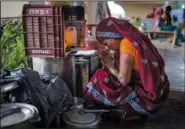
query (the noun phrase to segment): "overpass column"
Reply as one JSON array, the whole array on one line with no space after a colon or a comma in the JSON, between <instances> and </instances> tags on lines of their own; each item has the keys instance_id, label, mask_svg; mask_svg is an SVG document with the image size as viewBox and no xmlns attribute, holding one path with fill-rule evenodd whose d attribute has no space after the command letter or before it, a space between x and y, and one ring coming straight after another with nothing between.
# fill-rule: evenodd
<instances>
[{"instance_id":1,"label":"overpass column","mask_svg":"<svg viewBox=\"0 0 185 129\"><path fill-rule=\"evenodd\" d=\"M85 17L87 21L88 24L96 24L97 22L97 1L84 1L85 5Z\"/></svg>"},{"instance_id":2,"label":"overpass column","mask_svg":"<svg viewBox=\"0 0 185 129\"><path fill-rule=\"evenodd\" d=\"M175 1L170 1L166 0L165 3L165 5L169 5L173 8L177 8L176 7L177 2Z\"/></svg>"}]
</instances>

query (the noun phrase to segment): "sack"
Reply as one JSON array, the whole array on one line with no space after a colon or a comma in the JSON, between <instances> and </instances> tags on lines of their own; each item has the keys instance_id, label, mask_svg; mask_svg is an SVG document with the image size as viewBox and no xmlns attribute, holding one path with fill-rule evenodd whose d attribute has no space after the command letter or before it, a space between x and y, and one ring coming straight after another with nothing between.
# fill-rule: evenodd
<instances>
[{"instance_id":1,"label":"sack","mask_svg":"<svg viewBox=\"0 0 185 129\"><path fill-rule=\"evenodd\" d=\"M43 124L50 124L58 113L60 112L61 113L68 109L69 106L73 104L73 98L71 93L64 81L57 76L59 75L51 75L49 74L40 76L38 72L25 68L21 68L23 69L18 69L11 71L11 74L14 75L21 77L20 82L20 87L25 89L24 91L27 93L19 93L22 94L26 94L26 96L24 99L20 100L20 102L27 103L31 104L38 108L41 119Z\"/></svg>"}]
</instances>

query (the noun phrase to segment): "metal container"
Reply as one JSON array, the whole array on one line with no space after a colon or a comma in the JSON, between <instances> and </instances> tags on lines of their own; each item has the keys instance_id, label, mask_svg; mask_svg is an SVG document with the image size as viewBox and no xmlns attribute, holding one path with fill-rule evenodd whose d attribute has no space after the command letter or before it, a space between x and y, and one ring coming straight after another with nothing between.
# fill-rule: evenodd
<instances>
[{"instance_id":1,"label":"metal container","mask_svg":"<svg viewBox=\"0 0 185 129\"><path fill-rule=\"evenodd\" d=\"M90 79L96 71L98 68L99 70L99 59L98 55L92 55L94 56L90 56L88 57L86 56L83 58L91 60L90 61L90 65L89 63L90 67L89 65L90 68L89 71L90 69L89 73Z\"/></svg>"},{"instance_id":2,"label":"metal container","mask_svg":"<svg viewBox=\"0 0 185 129\"><path fill-rule=\"evenodd\" d=\"M87 55L75 56L75 59L79 61L88 60L89 62L89 78L91 78L96 71L98 68L99 70L99 59L98 55L94 54L92 55Z\"/></svg>"},{"instance_id":3,"label":"metal container","mask_svg":"<svg viewBox=\"0 0 185 129\"><path fill-rule=\"evenodd\" d=\"M82 112L80 111L84 108L83 107L84 100L80 98L76 97L74 97L74 104L69 111L68 111L64 113L63 118L64 123L66 123L67 127L72 128L70 127L81 128L96 128L97 126L100 122L101 121L100 114L96 113L88 113Z\"/></svg>"},{"instance_id":4,"label":"metal container","mask_svg":"<svg viewBox=\"0 0 185 129\"><path fill-rule=\"evenodd\" d=\"M26 98L25 89L19 86L18 82L12 82L10 83L9 83L1 85L0 90L1 88L2 99L2 103L7 103L20 102Z\"/></svg>"},{"instance_id":5,"label":"metal container","mask_svg":"<svg viewBox=\"0 0 185 129\"><path fill-rule=\"evenodd\" d=\"M76 97L83 97L83 90L85 86L86 86L89 81L89 62L88 60L84 60L82 61L76 60L75 64L76 66Z\"/></svg>"},{"instance_id":6,"label":"metal container","mask_svg":"<svg viewBox=\"0 0 185 129\"><path fill-rule=\"evenodd\" d=\"M18 103L10 103L8 104L2 104L1 107L1 128L6 129L17 129L24 128L28 129L35 128L35 124L40 121L39 113L38 112L37 108L33 106L28 104Z\"/></svg>"},{"instance_id":7,"label":"metal container","mask_svg":"<svg viewBox=\"0 0 185 129\"><path fill-rule=\"evenodd\" d=\"M65 82L71 91L73 95L73 96L77 96L75 95L76 91L76 85L75 68L75 59L74 55L68 55L67 57L63 58L49 58L35 57L31 58L33 59L33 70L38 71L40 75L41 74L45 74L49 73L53 74L54 73L60 74L59 75Z\"/></svg>"},{"instance_id":8,"label":"metal container","mask_svg":"<svg viewBox=\"0 0 185 129\"><path fill-rule=\"evenodd\" d=\"M1 92L1 102L4 103L20 102L23 100L25 100L26 96L26 94L24 93L26 93L24 88L22 88L18 82L19 81L12 81L8 82L8 80L6 83L2 84L1 84L0 88ZM7 80L5 79L1 79L1 81L5 81L4 82Z\"/></svg>"},{"instance_id":9,"label":"metal container","mask_svg":"<svg viewBox=\"0 0 185 129\"><path fill-rule=\"evenodd\" d=\"M95 113L80 113L78 108L75 108L67 112L63 115L63 120L67 125L67 127L84 128L96 128L100 122L101 120L100 115Z\"/></svg>"}]
</instances>

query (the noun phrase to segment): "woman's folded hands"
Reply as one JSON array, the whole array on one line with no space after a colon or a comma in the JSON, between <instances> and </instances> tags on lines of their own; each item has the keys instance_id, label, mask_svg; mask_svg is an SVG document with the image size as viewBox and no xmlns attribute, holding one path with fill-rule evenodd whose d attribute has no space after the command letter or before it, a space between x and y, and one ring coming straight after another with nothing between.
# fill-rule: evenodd
<instances>
[{"instance_id":1,"label":"woman's folded hands","mask_svg":"<svg viewBox=\"0 0 185 129\"><path fill-rule=\"evenodd\" d=\"M107 69L114 68L115 64L115 60L113 56L110 54L109 50L106 50L102 51L102 52L100 56L100 58L103 64L103 66L107 68Z\"/></svg>"}]
</instances>

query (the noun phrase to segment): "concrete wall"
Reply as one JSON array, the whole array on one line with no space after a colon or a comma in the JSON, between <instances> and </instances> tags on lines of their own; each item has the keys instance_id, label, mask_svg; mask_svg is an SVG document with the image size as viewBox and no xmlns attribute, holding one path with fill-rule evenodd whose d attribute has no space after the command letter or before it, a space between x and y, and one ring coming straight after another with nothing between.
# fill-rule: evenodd
<instances>
[{"instance_id":1,"label":"concrete wall","mask_svg":"<svg viewBox=\"0 0 185 129\"><path fill-rule=\"evenodd\" d=\"M140 1L142 2L131 2L127 1L123 2L119 1L118 3L116 0L116 3L120 5L124 8L126 15L126 17L130 17L134 16L136 17L145 18L145 17L147 14L152 12L154 7L163 7L165 2L163 1L165 0L159 0L161 1L151 2L147 1L149 2L144 1L146 2L142 1L144 2Z\"/></svg>"},{"instance_id":2,"label":"concrete wall","mask_svg":"<svg viewBox=\"0 0 185 129\"><path fill-rule=\"evenodd\" d=\"M161 4L143 4L145 3L141 4L136 4L122 3L123 4L119 4L124 8L126 16L126 17L130 17L134 16L136 17L145 18L145 17L147 14L152 12L154 7L163 7L163 5Z\"/></svg>"},{"instance_id":3,"label":"concrete wall","mask_svg":"<svg viewBox=\"0 0 185 129\"><path fill-rule=\"evenodd\" d=\"M96 16L97 12L97 6L98 2L96 1L97 2L92 1L88 1L87 3L85 0L85 3L86 7L85 5L86 19L88 24L95 24L96 23L96 19L98 17Z\"/></svg>"},{"instance_id":4,"label":"concrete wall","mask_svg":"<svg viewBox=\"0 0 185 129\"><path fill-rule=\"evenodd\" d=\"M99 23L100 19L101 20L98 13L98 1L85 1L85 5L86 19L88 24L95 24ZM107 10L106 6L106 2L103 3L103 9L101 10L106 12L106 8ZM106 16L104 17L106 17L109 15L106 13L105 12Z\"/></svg>"},{"instance_id":5,"label":"concrete wall","mask_svg":"<svg viewBox=\"0 0 185 129\"><path fill-rule=\"evenodd\" d=\"M22 9L24 4L28 4L30 2L26 1L10 1L4 2L6 1L1 1L1 16L2 18L7 17L18 17L22 15Z\"/></svg>"},{"instance_id":6,"label":"concrete wall","mask_svg":"<svg viewBox=\"0 0 185 129\"><path fill-rule=\"evenodd\" d=\"M11 0L13 1L6 1L8 2L2 1L1 4L1 16L2 18L9 17L18 17L22 15L22 9L24 4L28 4L29 3L28 1L24 2L26 1L15 1ZM97 6L98 2L96 1L87 1L89 2L85 2L86 8L85 7L87 22L90 24L94 24L98 23L100 19L98 17L97 10ZM42 4L46 2L30 2L30 3L34 4L38 4L38 3Z\"/></svg>"}]
</instances>

